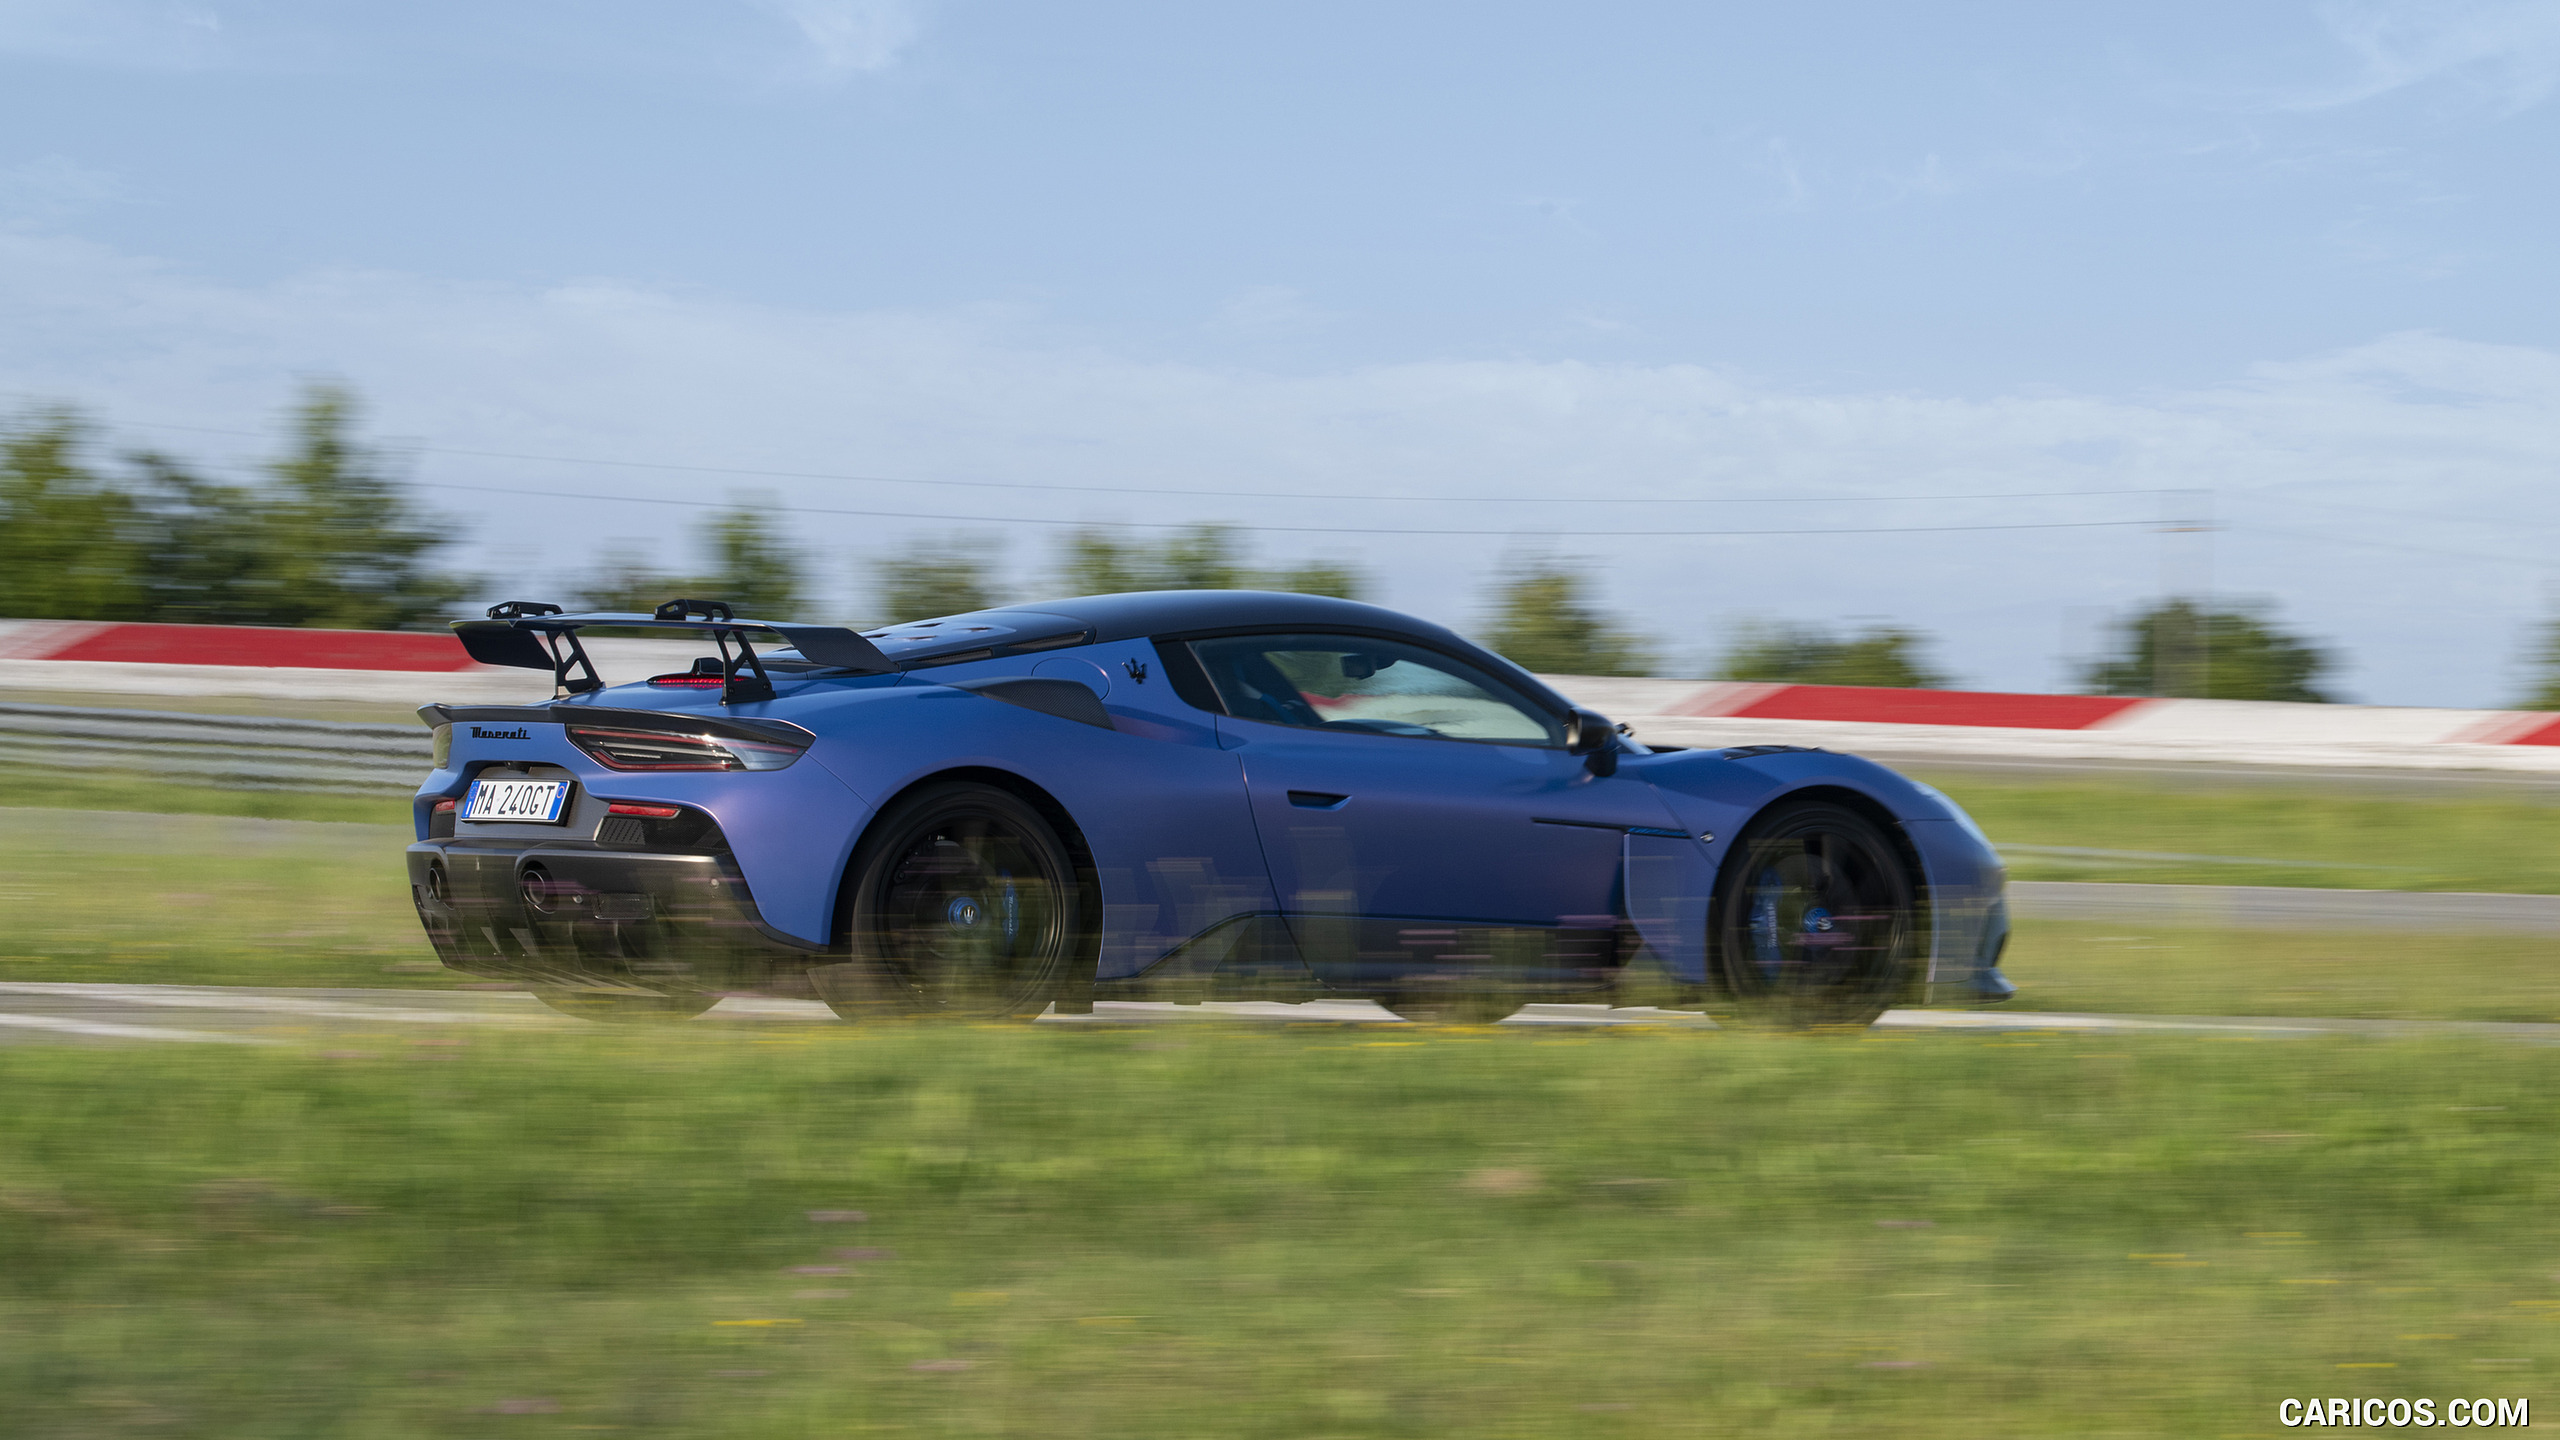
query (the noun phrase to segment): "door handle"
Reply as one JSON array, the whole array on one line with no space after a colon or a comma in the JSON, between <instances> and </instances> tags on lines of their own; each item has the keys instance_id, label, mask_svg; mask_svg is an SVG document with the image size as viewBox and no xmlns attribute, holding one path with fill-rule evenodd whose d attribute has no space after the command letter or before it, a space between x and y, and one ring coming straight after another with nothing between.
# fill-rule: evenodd
<instances>
[{"instance_id":1,"label":"door handle","mask_svg":"<svg viewBox=\"0 0 2560 1440\"><path fill-rule=\"evenodd\" d=\"M1299 808L1334 810L1346 805L1351 797L1343 794L1292 789L1287 792L1290 803Z\"/></svg>"}]
</instances>

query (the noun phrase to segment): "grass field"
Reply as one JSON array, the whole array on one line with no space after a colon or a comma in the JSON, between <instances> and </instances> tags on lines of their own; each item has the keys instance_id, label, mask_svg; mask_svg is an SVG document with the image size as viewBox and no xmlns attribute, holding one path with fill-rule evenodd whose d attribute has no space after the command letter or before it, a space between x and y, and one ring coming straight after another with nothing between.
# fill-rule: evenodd
<instances>
[{"instance_id":1,"label":"grass field","mask_svg":"<svg viewBox=\"0 0 2560 1440\"><path fill-rule=\"evenodd\" d=\"M10 921L0 928L0 979L288 985L446 985L458 979L436 965L409 901L400 856L409 830L381 825L284 823L198 815L19 808L0 810L0 903Z\"/></svg>"},{"instance_id":2,"label":"grass field","mask_svg":"<svg viewBox=\"0 0 2560 1440\"><path fill-rule=\"evenodd\" d=\"M19 809L0 812L0 891L12 920L0 933L0 979L280 985L441 986L468 981L436 966L409 904L397 856L408 832L389 826L240 823L215 817ZM2006 969L2022 987L2021 1008L2137 1013L2344 1016L2373 1018L2560 1021L2560 941L2535 936L2199 929L2026 919L2019 922Z\"/></svg>"},{"instance_id":3,"label":"grass field","mask_svg":"<svg viewBox=\"0 0 2560 1440\"><path fill-rule=\"evenodd\" d=\"M2300 783L2206 783L2193 777L2149 779L2011 778L1922 769L1915 772L1955 797L2004 845L2070 847L2120 852L2108 857L2067 857L2013 850L2009 856L2015 878L2540 893L2560 893L2560 806L2541 794L2511 799L2405 796L2376 791L2331 791ZM26 806L407 824L407 797L229 790L173 783L110 771L50 771L0 765L0 808ZM2136 859L2121 852L2227 857L2214 860Z\"/></svg>"},{"instance_id":4,"label":"grass field","mask_svg":"<svg viewBox=\"0 0 2560 1440\"><path fill-rule=\"evenodd\" d=\"M0 830L12 829L20 822L7 811L26 808L301 820L395 826L405 834L412 823L408 794L351 794L259 789L234 789L176 783L114 770L31 770L0 765L0 784L8 798L0 804Z\"/></svg>"},{"instance_id":5,"label":"grass field","mask_svg":"<svg viewBox=\"0 0 2560 1440\"><path fill-rule=\"evenodd\" d=\"M142 710L211 715L263 716L381 724L418 725L417 703L361 700L297 699L250 695L170 695L70 689L12 689L0 693L9 702L88 708Z\"/></svg>"},{"instance_id":6,"label":"grass field","mask_svg":"<svg viewBox=\"0 0 2560 1440\"><path fill-rule=\"evenodd\" d=\"M2122 923L2025 920L2018 924L2004 972L2021 986L2016 1009L2134 1014L2285 1016L2560 1023L2560 939L2518 934L2441 934L2389 931L2297 931L2172 928Z\"/></svg>"},{"instance_id":7,"label":"grass field","mask_svg":"<svg viewBox=\"0 0 2560 1440\"><path fill-rule=\"evenodd\" d=\"M461 1437L609 1433L667 1436L1449 1436L2271 1434L2285 1395L2524 1395L2543 1400L2560 1352L2560 1053L2539 1048L2354 1041L1799 1039L1657 1032L1576 1039L1460 1031L1072 1032L933 1028L752 1038L691 1032L418 1042L394 1035L320 1051L0 1049L0 1389L13 1436Z\"/></svg>"},{"instance_id":8,"label":"grass field","mask_svg":"<svg viewBox=\"0 0 2560 1440\"><path fill-rule=\"evenodd\" d=\"M989 1436L2275 1435L2285 1396L2522 1396L2559 1405L2560 1051L2503 1042L1336 1030L810 1027L446 1036L351 1033L281 1049L0 1047L0 1434L81 1437ZM0 979L439 986L398 870L405 804L18 773L0 777ZM2286 865L2019 863L2022 877L2560 891L2550 805L1942 777L2006 842L2252 856ZM2026 1007L2064 1010L2560 1020L2560 943L2531 937L2203 930L2024 921L2010 959Z\"/></svg>"},{"instance_id":9,"label":"grass field","mask_svg":"<svg viewBox=\"0 0 2560 1440\"><path fill-rule=\"evenodd\" d=\"M2164 777L2158 780L2008 779L1917 771L1966 806L1996 843L2228 857L2219 861L2136 860L2008 853L2013 878L2535 893L2560 893L2560 808L2544 798L2419 798L2289 783L2210 783L2199 777Z\"/></svg>"},{"instance_id":10,"label":"grass field","mask_svg":"<svg viewBox=\"0 0 2560 1440\"><path fill-rule=\"evenodd\" d=\"M2217 778L2208 770L2019 776L1918 763L1906 768L1957 798L2004 845L2222 857L2213 861L2011 853L2013 874L2020 879L2098 879L2182 883L2560 893L2560 805L2551 792L2519 786L2503 799L2493 785L2426 794L2297 778ZM0 805L127 810L406 824L406 798L222 790L101 771L69 771L0 766ZM411 724L416 717L408 707L373 702L281 701L244 697L148 697L68 692L12 692L8 699L48 703ZM422 774L427 735L419 729Z\"/></svg>"}]
</instances>

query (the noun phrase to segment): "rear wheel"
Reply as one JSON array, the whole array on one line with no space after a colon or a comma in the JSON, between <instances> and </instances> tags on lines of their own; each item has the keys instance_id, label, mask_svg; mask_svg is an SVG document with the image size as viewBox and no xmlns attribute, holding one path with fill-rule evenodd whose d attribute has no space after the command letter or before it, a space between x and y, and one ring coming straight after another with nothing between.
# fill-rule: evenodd
<instances>
[{"instance_id":1,"label":"rear wheel","mask_svg":"<svg viewBox=\"0 0 2560 1440\"><path fill-rule=\"evenodd\" d=\"M868 831L849 870L848 963L816 973L820 995L845 1019L882 1014L989 1018L1036 1013L1092 972L1089 907L1070 850L1037 809L1008 791L978 783L947 783L920 790L892 807Z\"/></svg>"},{"instance_id":2,"label":"rear wheel","mask_svg":"<svg viewBox=\"0 0 2560 1440\"><path fill-rule=\"evenodd\" d=\"M596 991L544 986L534 988L534 995L550 1008L579 1018L614 1023L664 1023L688 1020L711 1009L721 998L715 995L646 993L627 991Z\"/></svg>"},{"instance_id":3,"label":"rear wheel","mask_svg":"<svg viewBox=\"0 0 2560 1440\"><path fill-rule=\"evenodd\" d=\"M1828 801L1786 803L1752 824L1739 841L1718 886L1713 931L1714 959L1744 1021L1788 1028L1868 1025L1903 994L1910 981L1924 932L1915 876L1899 848L1881 827L1856 810Z\"/></svg>"}]
</instances>

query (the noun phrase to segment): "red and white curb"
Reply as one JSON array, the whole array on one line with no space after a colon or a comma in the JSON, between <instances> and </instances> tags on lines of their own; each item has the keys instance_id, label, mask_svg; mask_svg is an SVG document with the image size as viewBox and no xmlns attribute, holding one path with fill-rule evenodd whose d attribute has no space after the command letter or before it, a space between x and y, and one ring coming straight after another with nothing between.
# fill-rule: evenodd
<instances>
[{"instance_id":1,"label":"red and white curb","mask_svg":"<svg viewBox=\"0 0 2560 1440\"><path fill-rule=\"evenodd\" d=\"M1640 741L1695 746L1793 742L1852 752L2067 761L2112 760L2330 767L2497 770L2560 773L2560 714L2432 708L1946 691L1551 676L1549 682L1581 703L1632 724Z\"/></svg>"},{"instance_id":2,"label":"red and white curb","mask_svg":"<svg viewBox=\"0 0 2560 1440\"><path fill-rule=\"evenodd\" d=\"M1574 700L1630 724L1642 741L1695 746L1789 743L1883 754L2074 761L2121 760L2303 766L2560 772L2560 715L2546 713L1559 676L1545 677ZM542 674L475 665L449 634L55 621L0 621L0 690L388 702L532 703L549 694ZM609 681L623 682L687 665L702 648L697 642L603 639L588 646Z\"/></svg>"}]
</instances>

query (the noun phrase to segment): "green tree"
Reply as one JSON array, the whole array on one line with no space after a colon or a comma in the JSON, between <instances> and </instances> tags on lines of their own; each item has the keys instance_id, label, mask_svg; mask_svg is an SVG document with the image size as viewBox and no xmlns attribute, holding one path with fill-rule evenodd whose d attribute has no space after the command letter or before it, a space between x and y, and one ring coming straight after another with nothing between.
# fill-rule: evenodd
<instances>
[{"instance_id":1,"label":"green tree","mask_svg":"<svg viewBox=\"0 0 2560 1440\"><path fill-rule=\"evenodd\" d=\"M98 476L80 460L89 436L79 420L65 409L41 412L0 436L0 577L0 613L26 618L120 620L149 618L152 598L148 582L146 518L131 492Z\"/></svg>"},{"instance_id":2,"label":"green tree","mask_svg":"<svg viewBox=\"0 0 2560 1440\"><path fill-rule=\"evenodd\" d=\"M611 543L604 548L600 562L575 591L570 608L582 611L621 612L648 612L667 600L682 597L717 599L710 584L652 568L641 552L624 543Z\"/></svg>"},{"instance_id":3,"label":"green tree","mask_svg":"<svg viewBox=\"0 0 2560 1440\"><path fill-rule=\"evenodd\" d=\"M257 562L241 582L234 622L358 629L390 628L447 614L471 583L427 568L427 554L450 542L451 527L416 514L381 454L358 443L352 435L356 401L344 387L323 384L308 389L295 415L293 448L269 467L269 483L246 491L204 491L207 502L255 514Z\"/></svg>"},{"instance_id":4,"label":"green tree","mask_svg":"<svg viewBox=\"0 0 2560 1440\"><path fill-rule=\"evenodd\" d=\"M426 557L450 540L449 526L416 513L382 459L352 439L354 401L344 389L320 385L307 392L296 413L294 444L258 485L206 482L164 455L135 455L125 476L100 476L79 461L87 434L67 411L48 412L0 437L0 569L11 581L7 603L14 612L84 618L383 629L441 616L469 587L468 582L430 569Z\"/></svg>"},{"instance_id":5,"label":"green tree","mask_svg":"<svg viewBox=\"0 0 2560 1440\"><path fill-rule=\"evenodd\" d=\"M734 500L699 536L708 566L692 575L664 572L649 566L640 554L624 547L608 547L598 568L575 594L578 608L609 611L649 611L672 598L725 601L740 618L797 619L807 599L803 553L783 537L768 504Z\"/></svg>"},{"instance_id":6,"label":"green tree","mask_svg":"<svg viewBox=\"0 0 2560 1440\"><path fill-rule=\"evenodd\" d=\"M867 563L875 609L882 623L932 618L989 608L999 601L991 573L998 544L984 537L912 543L901 553Z\"/></svg>"},{"instance_id":7,"label":"green tree","mask_svg":"<svg viewBox=\"0 0 2560 1440\"><path fill-rule=\"evenodd\" d=\"M152 595L153 618L170 624L282 623L275 614L276 586L267 569L274 540L269 514L252 487L206 481L167 456L146 452L132 458L141 479L137 489L149 517L146 583Z\"/></svg>"},{"instance_id":8,"label":"green tree","mask_svg":"<svg viewBox=\"0 0 2560 1440\"><path fill-rule=\"evenodd\" d=\"M1153 546L1097 529L1078 529L1067 537L1062 577L1063 589L1072 595L1167 589L1260 589L1357 599L1366 587L1360 574L1339 562L1311 561L1292 568L1269 570L1256 568L1246 560L1232 526L1204 524L1193 526Z\"/></svg>"},{"instance_id":9,"label":"green tree","mask_svg":"<svg viewBox=\"0 0 2560 1440\"><path fill-rule=\"evenodd\" d=\"M1602 676L1654 674L1655 652L1648 640L1616 624L1589 597L1590 577L1581 569L1559 561L1540 559L1513 564L1499 592L1489 647L1533 672Z\"/></svg>"},{"instance_id":10,"label":"green tree","mask_svg":"<svg viewBox=\"0 0 2560 1440\"><path fill-rule=\"evenodd\" d=\"M1254 588L1290 593L1325 596L1356 600L1362 598L1366 588L1366 578L1348 566L1337 562L1309 561L1288 569L1260 572L1256 575Z\"/></svg>"},{"instance_id":11,"label":"green tree","mask_svg":"<svg viewBox=\"0 0 2560 1440\"><path fill-rule=\"evenodd\" d=\"M801 552L781 536L768 509L734 507L713 522L709 545L722 593L712 598L726 599L741 616L786 619L796 617L805 605L806 593Z\"/></svg>"},{"instance_id":12,"label":"green tree","mask_svg":"<svg viewBox=\"0 0 2560 1440\"><path fill-rule=\"evenodd\" d=\"M1850 635L1837 635L1818 625L1756 622L1745 625L1717 665L1716 679L1808 684L1908 688L1944 688L1949 677L1927 666L1918 653L1927 641L1914 631L1888 625L1873 625Z\"/></svg>"},{"instance_id":13,"label":"green tree","mask_svg":"<svg viewBox=\"0 0 2560 1440\"><path fill-rule=\"evenodd\" d=\"M2533 634L2527 659L2531 680L2531 688L2515 708L2540 711L2560 710L2560 614L2540 623Z\"/></svg>"},{"instance_id":14,"label":"green tree","mask_svg":"<svg viewBox=\"0 0 2560 1440\"><path fill-rule=\"evenodd\" d=\"M2083 670L2083 687L2088 693L2306 702L2332 701L2316 684L2335 664L2332 653L2280 628L2271 620L2271 607L2259 602L2209 610L2188 599L2173 599L2150 607L2117 624L2113 653Z\"/></svg>"}]
</instances>

